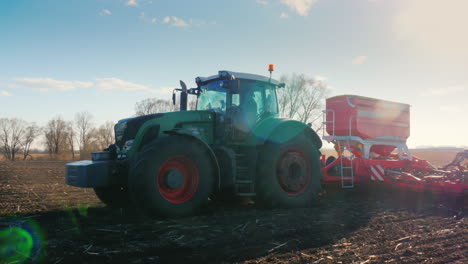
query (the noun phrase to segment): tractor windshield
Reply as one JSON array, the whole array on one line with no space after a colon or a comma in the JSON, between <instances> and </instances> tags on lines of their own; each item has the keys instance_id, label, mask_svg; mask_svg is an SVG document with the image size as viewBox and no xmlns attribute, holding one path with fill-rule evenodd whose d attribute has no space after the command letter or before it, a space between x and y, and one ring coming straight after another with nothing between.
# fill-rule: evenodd
<instances>
[{"instance_id":1,"label":"tractor windshield","mask_svg":"<svg viewBox=\"0 0 468 264\"><path fill-rule=\"evenodd\" d=\"M200 87L201 88L201 92L198 98L197 103L197 110L213 110L219 112L224 113L226 109L226 102L227 90L219 85L219 82L212 82Z\"/></svg>"},{"instance_id":2,"label":"tractor windshield","mask_svg":"<svg viewBox=\"0 0 468 264\"><path fill-rule=\"evenodd\" d=\"M226 112L226 108L233 107L238 107L243 112L252 115L251 119L254 121L270 115L276 115L278 112L277 100L274 86L268 83L249 80L241 80L240 88L236 91L229 91L221 86L221 81L214 81L206 84L200 87L201 91L197 103L197 110L213 110L217 112L224 113Z\"/></svg>"}]
</instances>

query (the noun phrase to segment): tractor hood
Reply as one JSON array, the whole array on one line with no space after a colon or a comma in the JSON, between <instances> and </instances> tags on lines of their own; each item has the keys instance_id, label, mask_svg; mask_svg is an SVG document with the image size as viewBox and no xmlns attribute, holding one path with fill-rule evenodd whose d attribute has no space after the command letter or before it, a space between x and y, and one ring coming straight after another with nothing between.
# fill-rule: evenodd
<instances>
[{"instance_id":1,"label":"tractor hood","mask_svg":"<svg viewBox=\"0 0 468 264\"><path fill-rule=\"evenodd\" d=\"M158 114L153 114L135 117L136 118L128 118L120 120L118 122L114 127L115 136L116 140L116 144L121 148L124 146L125 142L129 140L134 139L137 133L140 128L145 122L153 119L157 119L165 115L167 113L156 113Z\"/></svg>"}]
</instances>

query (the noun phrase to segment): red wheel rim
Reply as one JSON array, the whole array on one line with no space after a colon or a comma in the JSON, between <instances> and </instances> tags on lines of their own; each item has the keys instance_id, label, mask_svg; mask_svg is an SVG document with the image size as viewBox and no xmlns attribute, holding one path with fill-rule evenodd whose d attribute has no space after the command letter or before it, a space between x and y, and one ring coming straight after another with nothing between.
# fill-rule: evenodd
<instances>
[{"instance_id":1,"label":"red wheel rim","mask_svg":"<svg viewBox=\"0 0 468 264\"><path fill-rule=\"evenodd\" d=\"M194 162L188 158L180 156L175 156L166 160L159 170L156 179L159 192L164 199L174 204L178 204L186 202L192 198L196 192L199 182L199 175L198 170Z\"/></svg>"},{"instance_id":2,"label":"red wheel rim","mask_svg":"<svg viewBox=\"0 0 468 264\"><path fill-rule=\"evenodd\" d=\"M291 148L284 152L278 161L276 166L277 172L277 180L282 190L288 194L292 196L301 194L306 190L311 178L311 171L310 162L308 156L301 150L297 148Z\"/></svg>"}]
</instances>

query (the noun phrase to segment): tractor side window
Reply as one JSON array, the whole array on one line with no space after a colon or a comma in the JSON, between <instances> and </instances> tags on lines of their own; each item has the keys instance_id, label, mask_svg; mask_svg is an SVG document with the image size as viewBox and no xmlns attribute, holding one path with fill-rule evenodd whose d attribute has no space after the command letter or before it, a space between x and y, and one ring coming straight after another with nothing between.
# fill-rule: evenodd
<instances>
[{"instance_id":1,"label":"tractor side window","mask_svg":"<svg viewBox=\"0 0 468 264\"><path fill-rule=\"evenodd\" d=\"M247 118L255 121L256 120L259 113L260 113L259 108L261 105L262 100L261 99L261 93L252 89L245 89L240 95L240 100L239 105L242 110L242 112L246 113L249 118Z\"/></svg>"},{"instance_id":2,"label":"tractor side window","mask_svg":"<svg viewBox=\"0 0 468 264\"><path fill-rule=\"evenodd\" d=\"M240 105L244 112L248 112L256 115L257 118L262 118L266 114L276 114L278 111L276 95L274 87L272 85L254 81L244 81L240 96ZM233 97L233 104L235 104L234 101Z\"/></svg>"},{"instance_id":3,"label":"tractor side window","mask_svg":"<svg viewBox=\"0 0 468 264\"><path fill-rule=\"evenodd\" d=\"M271 88L267 88L265 91L265 111L270 113L274 114L278 112L277 100L276 97L275 90Z\"/></svg>"},{"instance_id":4,"label":"tractor side window","mask_svg":"<svg viewBox=\"0 0 468 264\"><path fill-rule=\"evenodd\" d=\"M239 94L232 94L232 105L237 106L239 106L240 103Z\"/></svg>"},{"instance_id":5,"label":"tractor side window","mask_svg":"<svg viewBox=\"0 0 468 264\"><path fill-rule=\"evenodd\" d=\"M255 102L257 105L257 113L256 113L258 116L264 112L264 104L261 91L259 90L253 92L253 98Z\"/></svg>"}]
</instances>

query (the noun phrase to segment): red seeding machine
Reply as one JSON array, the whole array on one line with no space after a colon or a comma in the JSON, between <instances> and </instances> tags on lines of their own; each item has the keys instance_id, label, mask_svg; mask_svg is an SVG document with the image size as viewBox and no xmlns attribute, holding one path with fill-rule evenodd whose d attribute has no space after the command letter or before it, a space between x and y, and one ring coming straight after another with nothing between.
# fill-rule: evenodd
<instances>
[{"instance_id":1,"label":"red seeding machine","mask_svg":"<svg viewBox=\"0 0 468 264\"><path fill-rule=\"evenodd\" d=\"M436 168L425 160L412 156L405 142L410 134L410 106L405 104L353 95L343 95L327 99L324 114L324 128L323 139L333 144L337 154L337 158L331 156L327 158L322 154L322 164L323 184L339 183L342 188L353 188L355 184L378 184L396 188L405 191L413 191L428 194L461 197L468 193L468 171L466 165L462 163L468 159L468 150L459 153L451 163L441 168Z\"/></svg>"}]
</instances>

